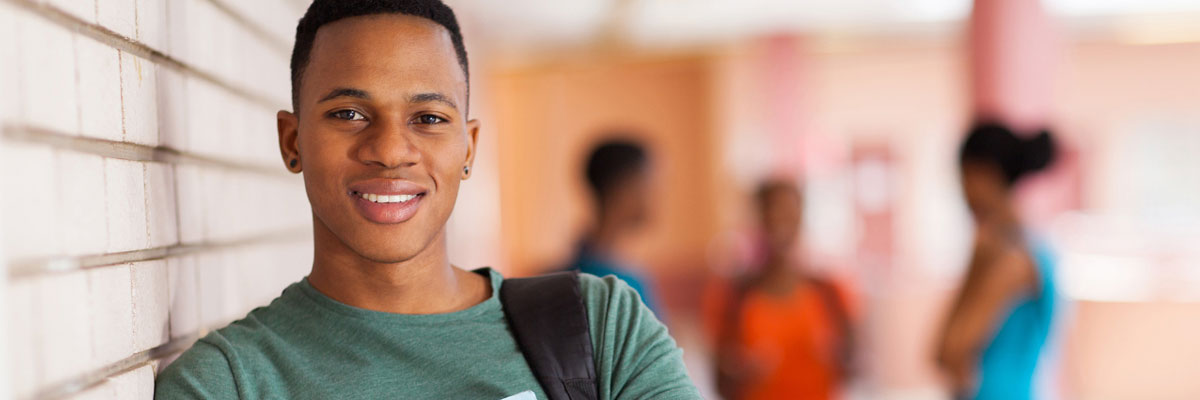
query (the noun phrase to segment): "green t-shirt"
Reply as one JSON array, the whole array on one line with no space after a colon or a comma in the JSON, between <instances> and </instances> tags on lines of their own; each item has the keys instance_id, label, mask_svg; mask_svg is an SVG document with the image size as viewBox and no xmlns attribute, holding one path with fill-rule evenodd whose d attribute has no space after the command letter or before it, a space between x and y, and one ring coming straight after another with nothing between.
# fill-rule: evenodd
<instances>
[{"instance_id":1,"label":"green t-shirt","mask_svg":"<svg viewBox=\"0 0 1200 400\"><path fill-rule=\"evenodd\" d=\"M244 318L206 336L166 368L157 379L155 397L161 399L292 399L296 398L345 399L401 398L426 399L502 399L531 391L539 399L547 399L510 332L498 295L503 276L491 269L481 269L474 272L490 277L493 293L486 301L465 310L446 314L410 315L371 311L342 304L316 291L305 279L286 288L270 305L255 309ZM594 348L599 398L604 399L692 399L701 398L685 372L680 350L665 328L640 300L635 291L617 278L579 275Z\"/></svg>"}]
</instances>

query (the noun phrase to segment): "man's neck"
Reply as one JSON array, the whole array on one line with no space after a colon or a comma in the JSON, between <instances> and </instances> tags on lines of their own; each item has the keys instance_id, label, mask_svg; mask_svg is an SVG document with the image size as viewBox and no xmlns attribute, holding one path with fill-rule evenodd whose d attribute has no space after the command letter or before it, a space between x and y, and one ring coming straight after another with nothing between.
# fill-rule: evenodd
<instances>
[{"instance_id":1,"label":"man's neck","mask_svg":"<svg viewBox=\"0 0 1200 400\"><path fill-rule=\"evenodd\" d=\"M385 263L367 259L347 246L319 223L314 228L314 266L307 280L315 289L336 301L355 307L376 311L403 314L435 314L459 311L480 303L490 297L490 280L477 274L454 267L448 261L444 233L440 234L432 243L411 259L395 263Z\"/></svg>"}]
</instances>

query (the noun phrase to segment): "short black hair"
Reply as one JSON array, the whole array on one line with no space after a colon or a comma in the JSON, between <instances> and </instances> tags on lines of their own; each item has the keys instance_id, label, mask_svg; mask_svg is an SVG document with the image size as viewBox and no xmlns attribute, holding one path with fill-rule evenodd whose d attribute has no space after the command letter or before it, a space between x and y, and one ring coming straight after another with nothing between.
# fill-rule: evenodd
<instances>
[{"instance_id":1,"label":"short black hair","mask_svg":"<svg viewBox=\"0 0 1200 400\"><path fill-rule=\"evenodd\" d=\"M794 195L799 203L803 201L803 194L800 186L793 180L782 178L770 178L760 183L757 188L754 194L754 198L759 211L761 212L766 210L771 196L780 193L786 193Z\"/></svg>"},{"instance_id":2,"label":"short black hair","mask_svg":"<svg viewBox=\"0 0 1200 400\"><path fill-rule=\"evenodd\" d=\"M610 139L595 145L589 157L586 168L586 176L590 189L597 200L602 202L610 191L627 179L643 172L648 164L648 153L640 143L627 139Z\"/></svg>"},{"instance_id":3,"label":"short black hair","mask_svg":"<svg viewBox=\"0 0 1200 400\"><path fill-rule=\"evenodd\" d=\"M1057 146L1049 131L1043 130L1026 139L1019 137L1005 125L990 121L982 121L975 124L970 130L960 149L959 158L960 164L979 163L994 166L1002 172L1007 183L1010 187L1023 177L1048 167L1055 159Z\"/></svg>"},{"instance_id":4,"label":"short black hair","mask_svg":"<svg viewBox=\"0 0 1200 400\"><path fill-rule=\"evenodd\" d=\"M386 14L401 14L423 18L439 24L449 32L456 54L458 62L469 82L468 59L460 29L454 11L440 0L314 0L300 20L296 29L296 35L290 63L292 92L293 111L297 111L299 102L299 89L303 74L309 62L312 48L318 29L327 24L346 18L369 15Z\"/></svg>"}]
</instances>

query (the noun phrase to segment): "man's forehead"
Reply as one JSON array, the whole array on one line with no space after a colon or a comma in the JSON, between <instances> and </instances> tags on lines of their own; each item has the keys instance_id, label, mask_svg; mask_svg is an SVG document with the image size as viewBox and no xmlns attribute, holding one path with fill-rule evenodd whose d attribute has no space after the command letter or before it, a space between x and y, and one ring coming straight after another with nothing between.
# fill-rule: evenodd
<instances>
[{"instance_id":1,"label":"man's forehead","mask_svg":"<svg viewBox=\"0 0 1200 400\"><path fill-rule=\"evenodd\" d=\"M363 86L372 82L393 85L409 84L426 87L454 85L441 89L458 91L460 86L465 91L466 78L461 69L449 32L443 27L427 19L400 14L382 14L347 18L322 26L317 33L304 79L311 84L306 88L322 92L333 86Z\"/></svg>"}]
</instances>

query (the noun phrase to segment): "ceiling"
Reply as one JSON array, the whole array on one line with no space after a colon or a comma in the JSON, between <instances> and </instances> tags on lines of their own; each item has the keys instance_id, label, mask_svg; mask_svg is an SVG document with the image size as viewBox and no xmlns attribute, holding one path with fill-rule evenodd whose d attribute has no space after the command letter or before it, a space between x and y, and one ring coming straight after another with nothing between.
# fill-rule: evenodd
<instances>
[{"instance_id":1,"label":"ceiling","mask_svg":"<svg viewBox=\"0 0 1200 400\"><path fill-rule=\"evenodd\" d=\"M511 47L585 43L605 38L615 38L638 45L672 46L708 43L776 32L806 32L891 33L928 30L929 26L957 26L969 12L971 0L531 0L446 0L464 20L463 24L475 38L484 38L490 46ZM1190 25L1200 26L1200 0L1044 0L1050 14L1072 20L1102 21L1106 24L1133 16L1186 14Z\"/></svg>"}]
</instances>

